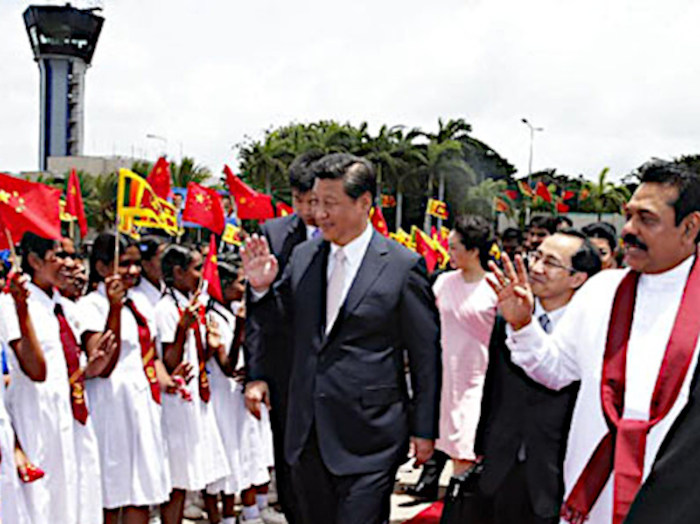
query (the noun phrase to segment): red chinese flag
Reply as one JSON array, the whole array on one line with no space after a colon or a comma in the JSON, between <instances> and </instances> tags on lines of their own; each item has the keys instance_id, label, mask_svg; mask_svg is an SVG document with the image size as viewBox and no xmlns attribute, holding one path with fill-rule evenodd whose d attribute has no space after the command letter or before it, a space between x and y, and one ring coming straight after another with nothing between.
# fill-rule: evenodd
<instances>
[{"instance_id":1,"label":"red chinese flag","mask_svg":"<svg viewBox=\"0 0 700 524\"><path fill-rule=\"evenodd\" d=\"M165 157L160 157L155 164L152 169L146 180L158 197L165 200L168 198L171 188L171 180L170 165Z\"/></svg>"},{"instance_id":2,"label":"red chinese flag","mask_svg":"<svg viewBox=\"0 0 700 524\"><path fill-rule=\"evenodd\" d=\"M382 212L380 207L374 207L371 213L371 221L374 228L381 234L386 237L390 236L389 235L389 230Z\"/></svg>"},{"instance_id":3,"label":"red chinese flag","mask_svg":"<svg viewBox=\"0 0 700 524\"><path fill-rule=\"evenodd\" d=\"M184 210L182 216L183 222L190 222L198 224L210 230L219 235L223 233L225 226L225 218L222 200L216 190L202 186L191 181L187 186L187 195Z\"/></svg>"},{"instance_id":4,"label":"red chinese flag","mask_svg":"<svg viewBox=\"0 0 700 524\"><path fill-rule=\"evenodd\" d=\"M556 209L558 213L566 213L570 210L569 206L561 201L556 202Z\"/></svg>"},{"instance_id":5,"label":"red chinese flag","mask_svg":"<svg viewBox=\"0 0 700 524\"><path fill-rule=\"evenodd\" d=\"M210 244L206 260L204 264L202 276L203 280L207 282L207 292L211 297L220 302L223 302L223 298L220 278L218 270L217 249L216 237L213 233L210 238Z\"/></svg>"},{"instance_id":6,"label":"red chinese flag","mask_svg":"<svg viewBox=\"0 0 700 524\"><path fill-rule=\"evenodd\" d=\"M541 181L539 181L536 186L535 190L535 194L540 197L548 203L552 203L552 196L549 190L545 184Z\"/></svg>"},{"instance_id":7,"label":"red chinese flag","mask_svg":"<svg viewBox=\"0 0 700 524\"><path fill-rule=\"evenodd\" d=\"M569 190L565 190L562 198L564 200L569 200L575 197L575 193L574 192Z\"/></svg>"},{"instance_id":8,"label":"red chinese flag","mask_svg":"<svg viewBox=\"0 0 700 524\"><path fill-rule=\"evenodd\" d=\"M234 197L237 208L237 215L239 219L254 219L263 220L274 217L274 210L270 196L263 194L257 192L244 183L240 178L233 174L229 167L225 165L224 170L231 195Z\"/></svg>"},{"instance_id":9,"label":"red chinese flag","mask_svg":"<svg viewBox=\"0 0 700 524\"><path fill-rule=\"evenodd\" d=\"M88 229L81 192L80 182L75 169L72 169L68 182L67 189L65 211L69 214L76 217L78 222L81 237L86 237Z\"/></svg>"},{"instance_id":10,"label":"red chinese flag","mask_svg":"<svg viewBox=\"0 0 700 524\"><path fill-rule=\"evenodd\" d=\"M277 201L275 204L276 213L278 217L288 216L294 213L294 209L283 201Z\"/></svg>"},{"instance_id":11,"label":"red chinese flag","mask_svg":"<svg viewBox=\"0 0 700 524\"><path fill-rule=\"evenodd\" d=\"M433 272L438 262L439 257L437 252L430 243L428 238L420 231L418 231L415 238L416 246L416 252L424 257L429 274Z\"/></svg>"},{"instance_id":12,"label":"red chinese flag","mask_svg":"<svg viewBox=\"0 0 700 524\"><path fill-rule=\"evenodd\" d=\"M516 201L518 197L518 192L514 190L508 189L504 191L504 195L509 199L512 201Z\"/></svg>"},{"instance_id":13,"label":"red chinese flag","mask_svg":"<svg viewBox=\"0 0 700 524\"><path fill-rule=\"evenodd\" d=\"M4 174L0 174L0 218L3 230L0 236L0 249L7 249L9 245L5 229L11 234L14 243L19 242L25 232L30 231L45 238L54 239L61 239L59 211L60 190L39 183L29 182Z\"/></svg>"}]
</instances>

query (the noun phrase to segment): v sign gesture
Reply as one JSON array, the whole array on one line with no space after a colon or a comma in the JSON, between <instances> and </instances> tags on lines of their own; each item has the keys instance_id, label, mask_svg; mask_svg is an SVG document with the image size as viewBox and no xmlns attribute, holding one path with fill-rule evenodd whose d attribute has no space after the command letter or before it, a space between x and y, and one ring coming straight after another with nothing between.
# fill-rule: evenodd
<instances>
[{"instance_id":1,"label":"v sign gesture","mask_svg":"<svg viewBox=\"0 0 700 524\"><path fill-rule=\"evenodd\" d=\"M534 296L529 281L527 270L521 256L516 254L514 266L508 255L503 253L503 271L493 261L489 262L489 267L494 274L486 279L497 295L499 309L504 318L516 331L528 325L531 321L534 308Z\"/></svg>"}]
</instances>

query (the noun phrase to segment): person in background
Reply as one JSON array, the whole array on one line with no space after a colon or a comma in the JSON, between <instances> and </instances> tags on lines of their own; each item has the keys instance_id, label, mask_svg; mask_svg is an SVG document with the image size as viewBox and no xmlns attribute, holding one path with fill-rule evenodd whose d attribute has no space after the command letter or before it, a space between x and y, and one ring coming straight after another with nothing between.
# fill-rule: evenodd
<instances>
[{"instance_id":1,"label":"person in background","mask_svg":"<svg viewBox=\"0 0 700 524\"><path fill-rule=\"evenodd\" d=\"M554 218L556 225L556 231L566 230L573 228L573 221L567 216L563 215L559 215Z\"/></svg>"},{"instance_id":2,"label":"person in background","mask_svg":"<svg viewBox=\"0 0 700 524\"><path fill-rule=\"evenodd\" d=\"M315 177L311 168L314 162L323 156L322 152L312 150L297 157L290 167L289 176L294 214L267 221L261 228L261 234L265 237L272 252L276 257L280 266L279 275L281 275L295 247L303 242L320 234L315 217L317 198L313 190ZM284 440L287 405L287 393L291 363L291 338L280 325L272 328L265 336L266 354L264 365L269 383L272 407L270 413L274 438L275 472L279 503L289 523L295 524L294 509L295 504L290 482L289 468L284 459Z\"/></svg>"},{"instance_id":3,"label":"person in background","mask_svg":"<svg viewBox=\"0 0 700 524\"><path fill-rule=\"evenodd\" d=\"M557 523L563 495L562 463L572 411L578 389L578 383L559 391L552 391L531 379L512 361L506 343L506 323L500 315L496 321L490 343L490 353L479 432L482 436L484 466L479 485L483 493L493 501L494 524L540 524ZM545 239L537 250L531 253L530 265L530 281L535 298L535 316L547 332L553 331L577 290L592 276L600 270L601 264L596 248L579 232L574 230L562 230Z\"/></svg>"},{"instance_id":4,"label":"person in background","mask_svg":"<svg viewBox=\"0 0 700 524\"><path fill-rule=\"evenodd\" d=\"M526 252L534 251L537 249L544 239L555 232L557 224L553 217L539 215L531 218L528 229Z\"/></svg>"},{"instance_id":5,"label":"person in background","mask_svg":"<svg viewBox=\"0 0 700 524\"><path fill-rule=\"evenodd\" d=\"M440 316L443 369L440 420L440 436L436 442L436 448L448 455L453 460L453 479L462 480L474 466L478 458L475 449L476 430L480 415L483 388L488 362L488 344L496 315L496 296L486 281L489 252L492 245L490 226L481 216L465 215L457 218L449 235L450 266L454 269L439 276L433 287Z\"/></svg>"},{"instance_id":6,"label":"person in background","mask_svg":"<svg viewBox=\"0 0 700 524\"><path fill-rule=\"evenodd\" d=\"M154 235L149 235L141 238L137 243L141 259L141 270L139 282L133 289L134 293L140 294L145 298L153 309L163 296L164 286L162 279L161 260L162 255L168 244L165 238Z\"/></svg>"},{"instance_id":7,"label":"person in background","mask_svg":"<svg viewBox=\"0 0 700 524\"><path fill-rule=\"evenodd\" d=\"M503 231L501 243L504 252L508 254L512 258L517 254L522 253L523 247L523 235L519 229L515 228L508 228Z\"/></svg>"},{"instance_id":8,"label":"person in background","mask_svg":"<svg viewBox=\"0 0 700 524\"><path fill-rule=\"evenodd\" d=\"M602 262L602 269L616 269L618 266L616 257L618 241L616 229L612 224L605 222L597 222L584 227L582 231L600 253Z\"/></svg>"}]
</instances>

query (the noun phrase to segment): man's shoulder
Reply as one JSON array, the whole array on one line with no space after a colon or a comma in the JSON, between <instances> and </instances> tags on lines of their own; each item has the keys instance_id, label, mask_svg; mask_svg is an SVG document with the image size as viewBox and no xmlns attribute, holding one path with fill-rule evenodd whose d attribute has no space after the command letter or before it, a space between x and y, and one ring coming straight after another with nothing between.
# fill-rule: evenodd
<instances>
[{"instance_id":1,"label":"man's shoulder","mask_svg":"<svg viewBox=\"0 0 700 524\"><path fill-rule=\"evenodd\" d=\"M422 257L394 240L390 238L385 237L378 233L375 233L379 245L381 249L385 249L389 255L391 261L405 265L410 268L419 263Z\"/></svg>"},{"instance_id":2,"label":"man's shoulder","mask_svg":"<svg viewBox=\"0 0 700 524\"><path fill-rule=\"evenodd\" d=\"M261 232L267 236L277 236L286 234L286 232L298 226L299 217L295 214L285 216L272 219L265 222L261 227Z\"/></svg>"}]
</instances>

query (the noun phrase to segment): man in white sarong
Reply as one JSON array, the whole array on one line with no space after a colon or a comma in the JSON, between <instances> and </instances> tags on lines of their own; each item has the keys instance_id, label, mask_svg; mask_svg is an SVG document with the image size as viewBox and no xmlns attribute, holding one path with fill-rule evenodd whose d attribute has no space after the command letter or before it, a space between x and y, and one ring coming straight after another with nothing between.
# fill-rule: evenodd
<instances>
[{"instance_id":1,"label":"man in white sarong","mask_svg":"<svg viewBox=\"0 0 700 524\"><path fill-rule=\"evenodd\" d=\"M596 524L623 523L640 488L657 464L657 455L665 439L671 440L686 418L673 425L687 404L697 361L698 335L700 331L700 264L696 264L700 226L700 177L677 165L659 162L642 167L641 184L626 207L627 221L621 233L626 246L625 262L630 269L605 271L590 280L574 297L555 332L549 337L532 318L534 300L523 261L516 257L516 269L507 258L502 272L494 266L495 280L491 283L499 297L499 308L510 325L507 343L514 361L532 378L552 389L560 389L579 379L582 383L573 416L564 466L566 495L562 509L563 522ZM676 508L672 522L691 522L681 508ZM688 490L689 501L696 483L676 486Z\"/></svg>"}]
</instances>

